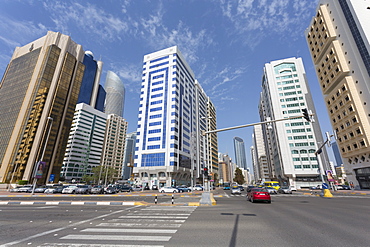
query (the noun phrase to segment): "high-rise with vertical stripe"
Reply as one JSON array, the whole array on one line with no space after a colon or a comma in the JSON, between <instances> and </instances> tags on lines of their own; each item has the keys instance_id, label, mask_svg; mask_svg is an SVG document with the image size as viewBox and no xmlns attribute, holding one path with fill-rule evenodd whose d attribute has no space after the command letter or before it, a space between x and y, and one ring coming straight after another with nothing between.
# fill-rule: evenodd
<instances>
[{"instance_id":1,"label":"high-rise with vertical stripe","mask_svg":"<svg viewBox=\"0 0 370 247\"><path fill-rule=\"evenodd\" d=\"M207 129L207 100L200 100L208 98L196 80L193 72L176 46L165 49L144 56L140 102L138 120L134 165L133 171L136 183L147 185L169 186L183 184L190 184L193 178L199 178L203 159L208 155L203 153L203 143L200 132Z\"/></svg>"}]
</instances>

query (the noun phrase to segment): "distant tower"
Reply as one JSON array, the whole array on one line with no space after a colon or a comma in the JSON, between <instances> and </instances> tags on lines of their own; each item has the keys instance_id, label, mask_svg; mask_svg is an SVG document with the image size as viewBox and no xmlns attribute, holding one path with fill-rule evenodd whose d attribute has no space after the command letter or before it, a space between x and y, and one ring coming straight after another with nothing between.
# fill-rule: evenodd
<instances>
[{"instance_id":1,"label":"distant tower","mask_svg":"<svg viewBox=\"0 0 370 247\"><path fill-rule=\"evenodd\" d=\"M73 42L69 36L49 31L47 35L24 46L16 48L0 83L0 182L16 182L20 180L32 181L34 177L33 172L36 164L40 161L44 162L45 166L42 177L37 181L44 184L52 177L54 181L58 181L69 133L85 67L82 62L84 55L82 46Z\"/></svg>"},{"instance_id":2,"label":"distant tower","mask_svg":"<svg viewBox=\"0 0 370 247\"><path fill-rule=\"evenodd\" d=\"M95 61L93 55L92 51L86 51L84 57L83 65L85 65L85 69L83 78L77 103L84 103L89 105L103 112L103 106L100 110L96 107L98 102L97 101L98 94L100 83L99 85L102 68L103 62L101 61ZM104 103L104 99L103 100Z\"/></svg>"},{"instance_id":3,"label":"distant tower","mask_svg":"<svg viewBox=\"0 0 370 247\"><path fill-rule=\"evenodd\" d=\"M242 139L238 137L234 137L234 145L235 157L235 161L236 165L240 168L247 169L246 156L245 147L243 139Z\"/></svg>"},{"instance_id":4,"label":"distant tower","mask_svg":"<svg viewBox=\"0 0 370 247\"><path fill-rule=\"evenodd\" d=\"M107 74L105 84L104 86L107 94L106 95L105 113L109 115L110 114L114 114L123 117L124 104L125 96L125 88L123 83L119 77L113 72L108 70Z\"/></svg>"}]
</instances>

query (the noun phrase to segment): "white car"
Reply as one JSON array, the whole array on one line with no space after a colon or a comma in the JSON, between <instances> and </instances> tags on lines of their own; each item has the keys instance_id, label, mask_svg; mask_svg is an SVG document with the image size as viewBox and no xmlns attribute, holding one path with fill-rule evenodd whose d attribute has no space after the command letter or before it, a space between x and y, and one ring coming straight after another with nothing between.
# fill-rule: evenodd
<instances>
[{"instance_id":1,"label":"white car","mask_svg":"<svg viewBox=\"0 0 370 247\"><path fill-rule=\"evenodd\" d=\"M71 186L69 186L65 188L62 190L62 194L75 194L76 190L77 190L77 186L75 185Z\"/></svg>"},{"instance_id":2,"label":"white car","mask_svg":"<svg viewBox=\"0 0 370 247\"><path fill-rule=\"evenodd\" d=\"M162 193L177 193L179 192L177 188L171 187L163 187L159 189L159 192Z\"/></svg>"},{"instance_id":3,"label":"white car","mask_svg":"<svg viewBox=\"0 0 370 247\"><path fill-rule=\"evenodd\" d=\"M202 191L205 189L200 185L194 185L196 186L192 187L192 190L195 191Z\"/></svg>"}]
</instances>

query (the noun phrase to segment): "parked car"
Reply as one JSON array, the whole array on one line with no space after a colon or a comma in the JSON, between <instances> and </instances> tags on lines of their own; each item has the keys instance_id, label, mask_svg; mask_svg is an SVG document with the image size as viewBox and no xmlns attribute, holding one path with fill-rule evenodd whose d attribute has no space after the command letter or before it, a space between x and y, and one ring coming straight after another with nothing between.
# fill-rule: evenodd
<instances>
[{"instance_id":1,"label":"parked car","mask_svg":"<svg viewBox=\"0 0 370 247\"><path fill-rule=\"evenodd\" d=\"M185 192L191 192L191 188L190 188L185 185L180 185L182 186L178 186L176 187L180 193Z\"/></svg>"},{"instance_id":2,"label":"parked car","mask_svg":"<svg viewBox=\"0 0 370 247\"><path fill-rule=\"evenodd\" d=\"M346 185L337 185L337 189L340 190L350 190L351 189L350 186Z\"/></svg>"},{"instance_id":3,"label":"parked car","mask_svg":"<svg viewBox=\"0 0 370 247\"><path fill-rule=\"evenodd\" d=\"M265 188L269 193L270 194L277 194L277 190L275 188L271 187L265 187Z\"/></svg>"},{"instance_id":4,"label":"parked car","mask_svg":"<svg viewBox=\"0 0 370 247\"><path fill-rule=\"evenodd\" d=\"M54 186L46 188L46 191L45 189L44 193L49 194L62 193L62 192L64 188L63 186Z\"/></svg>"},{"instance_id":5,"label":"parked car","mask_svg":"<svg viewBox=\"0 0 370 247\"><path fill-rule=\"evenodd\" d=\"M99 185L96 185L92 187L91 190L91 194L102 194L104 193L104 189L103 186Z\"/></svg>"},{"instance_id":6,"label":"parked car","mask_svg":"<svg viewBox=\"0 0 370 247\"><path fill-rule=\"evenodd\" d=\"M132 190L135 191L142 191L142 187L140 186L132 186Z\"/></svg>"},{"instance_id":7,"label":"parked car","mask_svg":"<svg viewBox=\"0 0 370 247\"><path fill-rule=\"evenodd\" d=\"M233 186L231 189L231 194L236 195L234 194L239 194L240 195L241 194L241 190L239 186Z\"/></svg>"},{"instance_id":8,"label":"parked car","mask_svg":"<svg viewBox=\"0 0 370 247\"><path fill-rule=\"evenodd\" d=\"M287 194L292 194L292 189L288 186L282 186L278 189L278 193Z\"/></svg>"},{"instance_id":9,"label":"parked car","mask_svg":"<svg viewBox=\"0 0 370 247\"><path fill-rule=\"evenodd\" d=\"M91 185L78 185L76 190L75 193L78 194L90 194L91 192L91 187L92 189Z\"/></svg>"},{"instance_id":10,"label":"parked car","mask_svg":"<svg viewBox=\"0 0 370 247\"><path fill-rule=\"evenodd\" d=\"M104 193L107 194L114 194L118 192L116 187L114 186L109 186L105 188L104 189Z\"/></svg>"},{"instance_id":11,"label":"parked car","mask_svg":"<svg viewBox=\"0 0 370 247\"><path fill-rule=\"evenodd\" d=\"M75 194L77 187L77 185L71 185L67 187L66 187L62 190L62 194Z\"/></svg>"},{"instance_id":12,"label":"parked car","mask_svg":"<svg viewBox=\"0 0 370 247\"><path fill-rule=\"evenodd\" d=\"M316 185L318 186L311 186L310 189L313 190L321 190L322 188L322 186L320 185Z\"/></svg>"},{"instance_id":13,"label":"parked car","mask_svg":"<svg viewBox=\"0 0 370 247\"><path fill-rule=\"evenodd\" d=\"M253 188L248 192L247 196L247 200L251 201L253 203L257 201L266 201L267 203L271 203L271 197L269 192L264 188Z\"/></svg>"},{"instance_id":14,"label":"parked car","mask_svg":"<svg viewBox=\"0 0 370 247\"><path fill-rule=\"evenodd\" d=\"M18 192L24 192L31 193L33 188L33 186L31 185L27 185L20 187L18 190Z\"/></svg>"},{"instance_id":15,"label":"parked car","mask_svg":"<svg viewBox=\"0 0 370 247\"><path fill-rule=\"evenodd\" d=\"M131 192L132 191L132 187L129 185L123 185L120 190L122 192Z\"/></svg>"},{"instance_id":16,"label":"parked car","mask_svg":"<svg viewBox=\"0 0 370 247\"><path fill-rule=\"evenodd\" d=\"M163 187L159 189L159 192L162 193L178 193L179 191L177 188L173 187Z\"/></svg>"},{"instance_id":17,"label":"parked car","mask_svg":"<svg viewBox=\"0 0 370 247\"><path fill-rule=\"evenodd\" d=\"M46 186L39 186L35 188L34 193L44 193L47 188Z\"/></svg>"},{"instance_id":18,"label":"parked car","mask_svg":"<svg viewBox=\"0 0 370 247\"><path fill-rule=\"evenodd\" d=\"M19 192L19 188L20 188L24 186L18 186L17 184L17 186L10 189L9 188L9 192Z\"/></svg>"},{"instance_id":19,"label":"parked car","mask_svg":"<svg viewBox=\"0 0 370 247\"><path fill-rule=\"evenodd\" d=\"M158 186L156 185L152 185L152 190L158 190Z\"/></svg>"}]
</instances>

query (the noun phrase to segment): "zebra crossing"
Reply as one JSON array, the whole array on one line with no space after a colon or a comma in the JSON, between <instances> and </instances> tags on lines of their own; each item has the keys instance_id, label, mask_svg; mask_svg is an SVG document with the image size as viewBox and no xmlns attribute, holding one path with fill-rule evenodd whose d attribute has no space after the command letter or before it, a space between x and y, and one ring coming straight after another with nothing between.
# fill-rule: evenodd
<instances>
[{"instance_id":1,"label":"zebra crossing","mask_svg":"<svg viewBox=\"0 0 370 247\"><path fill-rule=\"evenodd\" d=\"M59 238L58 243L45 243L39 246L60 247L70 246L75 247L99 246L106 247L160 247L165 245L185 222L192 213L198 207L194 206L179 206L173 207L156 205L146 207L136 208L127 214L118 216L105 222L97 223L95 226L82 229L76 234L68 234ZM94 241L94 244L89 244L85 241Z\"/></svg>"}]
</instances>

